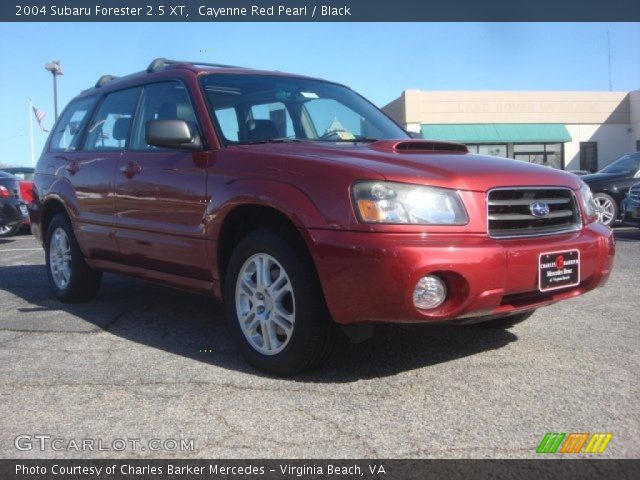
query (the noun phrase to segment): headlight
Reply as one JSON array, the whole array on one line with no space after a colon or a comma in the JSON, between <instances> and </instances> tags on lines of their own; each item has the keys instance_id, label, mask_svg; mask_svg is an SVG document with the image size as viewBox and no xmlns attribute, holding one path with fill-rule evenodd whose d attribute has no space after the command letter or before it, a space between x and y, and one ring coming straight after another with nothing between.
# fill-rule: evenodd
<instances>
[{"instance_id":1,"label":"headlight","mask_svg":"<svg viewBox=\"0 0 640 480\"><path fill-rule=\"evenodd\" d=\"M579 192L582 204L585 214L589 217L597 217L597 206L594 200L592 192L590 188L587 184L583 182Z\"/></svg>"},{"instance_id":2,"label":"headlight","mask_svg":"<svg viewBox=\"0 0 640 480\"><path fill-rule=\"evenodd\" d=\"M370 223L407 224L446 225L463 225L469 222L467 213L457 192L453 190L415 185L389 182L377 182L365 181L354 184L352 192L357 213L360 221Z\"/></svg>"}]
</instances>

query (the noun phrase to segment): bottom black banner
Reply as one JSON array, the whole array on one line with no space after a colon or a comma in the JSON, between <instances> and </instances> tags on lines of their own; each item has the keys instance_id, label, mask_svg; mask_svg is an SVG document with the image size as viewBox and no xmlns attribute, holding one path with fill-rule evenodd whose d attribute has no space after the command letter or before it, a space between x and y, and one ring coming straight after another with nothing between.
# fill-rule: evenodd
<instances>
[{"instance_id":1,"label":"bottom black banner","mask_svg":"<svg viewBox=\"0 0 640 480\"><path fill-rule=\"evenodd\" d=\"M505 479L628 479L640 479L640 460L546 459L534 460L311 460L130 460L0 460L0 478L25 480L40 479L76 480L81 479L111 480L130 479L205 479L246 480L250 479L273 480L300 479L360 479L364 480L383 479L389 480L404 479Z\"/></svg>"}]
</instances>

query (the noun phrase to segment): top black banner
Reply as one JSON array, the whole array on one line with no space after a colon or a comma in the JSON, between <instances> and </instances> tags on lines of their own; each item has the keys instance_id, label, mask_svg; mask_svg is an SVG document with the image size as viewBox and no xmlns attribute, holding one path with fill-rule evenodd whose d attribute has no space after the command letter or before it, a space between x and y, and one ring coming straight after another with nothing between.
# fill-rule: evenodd
<instances>
[{"instance_id":1,"label":"top black banner","mask_svg":"<svg viewBox=\"0 0 640 480\"><path fill-rule=\"evenodd\" d=\"M0 2L0 21L5 22L282 22L401 22L496 21L522 22L526 21L633 22L640 21L640 8L637 0L483 0L323 0L319 1L303 0L55 0L16 0Z\"/></svg>"}]
</instances>

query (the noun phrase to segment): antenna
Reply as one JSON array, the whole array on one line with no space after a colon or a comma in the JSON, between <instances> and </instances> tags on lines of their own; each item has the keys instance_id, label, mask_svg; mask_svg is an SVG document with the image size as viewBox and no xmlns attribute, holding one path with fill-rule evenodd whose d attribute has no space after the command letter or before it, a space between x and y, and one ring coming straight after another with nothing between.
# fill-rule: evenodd
<instances>
[{"instance_id":1,"label":"antenna","mask_svg":"<svg viewBox=\"0 0 640 480\"><path fill-rule=\"evenodd\" d=\"M608 73L609 87L609 91L613 91L612 78L611 62L612 60L611 50L610 37L610 33L608 29L607 31L607 41L608 63Z\"/></svg>"}]
</instances>

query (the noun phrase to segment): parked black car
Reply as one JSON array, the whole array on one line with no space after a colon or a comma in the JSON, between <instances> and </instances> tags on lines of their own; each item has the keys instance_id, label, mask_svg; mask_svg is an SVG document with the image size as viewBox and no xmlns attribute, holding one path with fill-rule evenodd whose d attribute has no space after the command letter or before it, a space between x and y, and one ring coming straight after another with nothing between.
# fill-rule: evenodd
<instances>
[{"instance_id":1,"label":"parked black car","mask_svg":"<svg viewBox=\"0 0 640 480\"><path fill-rule=\"evenodd\" d=\"M587 170L568 170L569 173L572 173L579 176L582 176L590 174L591 172Z\"/></svg>"},{"instance_id":2,"label":"parked black car","mask_svg":"<svg viewBox=\"0 0 640 480\"><path fill-rule=\"evenodd\" d=\"M622 204L622 220L625 224L640 227L640 182L632 185Z\"/></svg>"},{"instance_id":3,"label":"parked black car","mask_svg":"<svg viewBox=\"0 0 640 480\"><path fill-rule=\"evenodd\" d=\"M16 226L22 225L28 215L26 203L21 199L20 192L19 178L11 174L0 171L0 236L2 236L4 231L10 231Z\"/></svg>"},{"instance_id":4,"label":"parked black car","mask_svg":"<svg viewBox=\"0 0 640 480\"><path fill-rule=\"evenodd\" d=\"M622 203L631 185L638 181L640 177L640 151L622 156L596 173L582 176L581 179L589 185L594 195L594 199L598 207L598 217L600 222L610 227L619 217L619 213L621 210Z\"/></svg>"}]
</instances>

